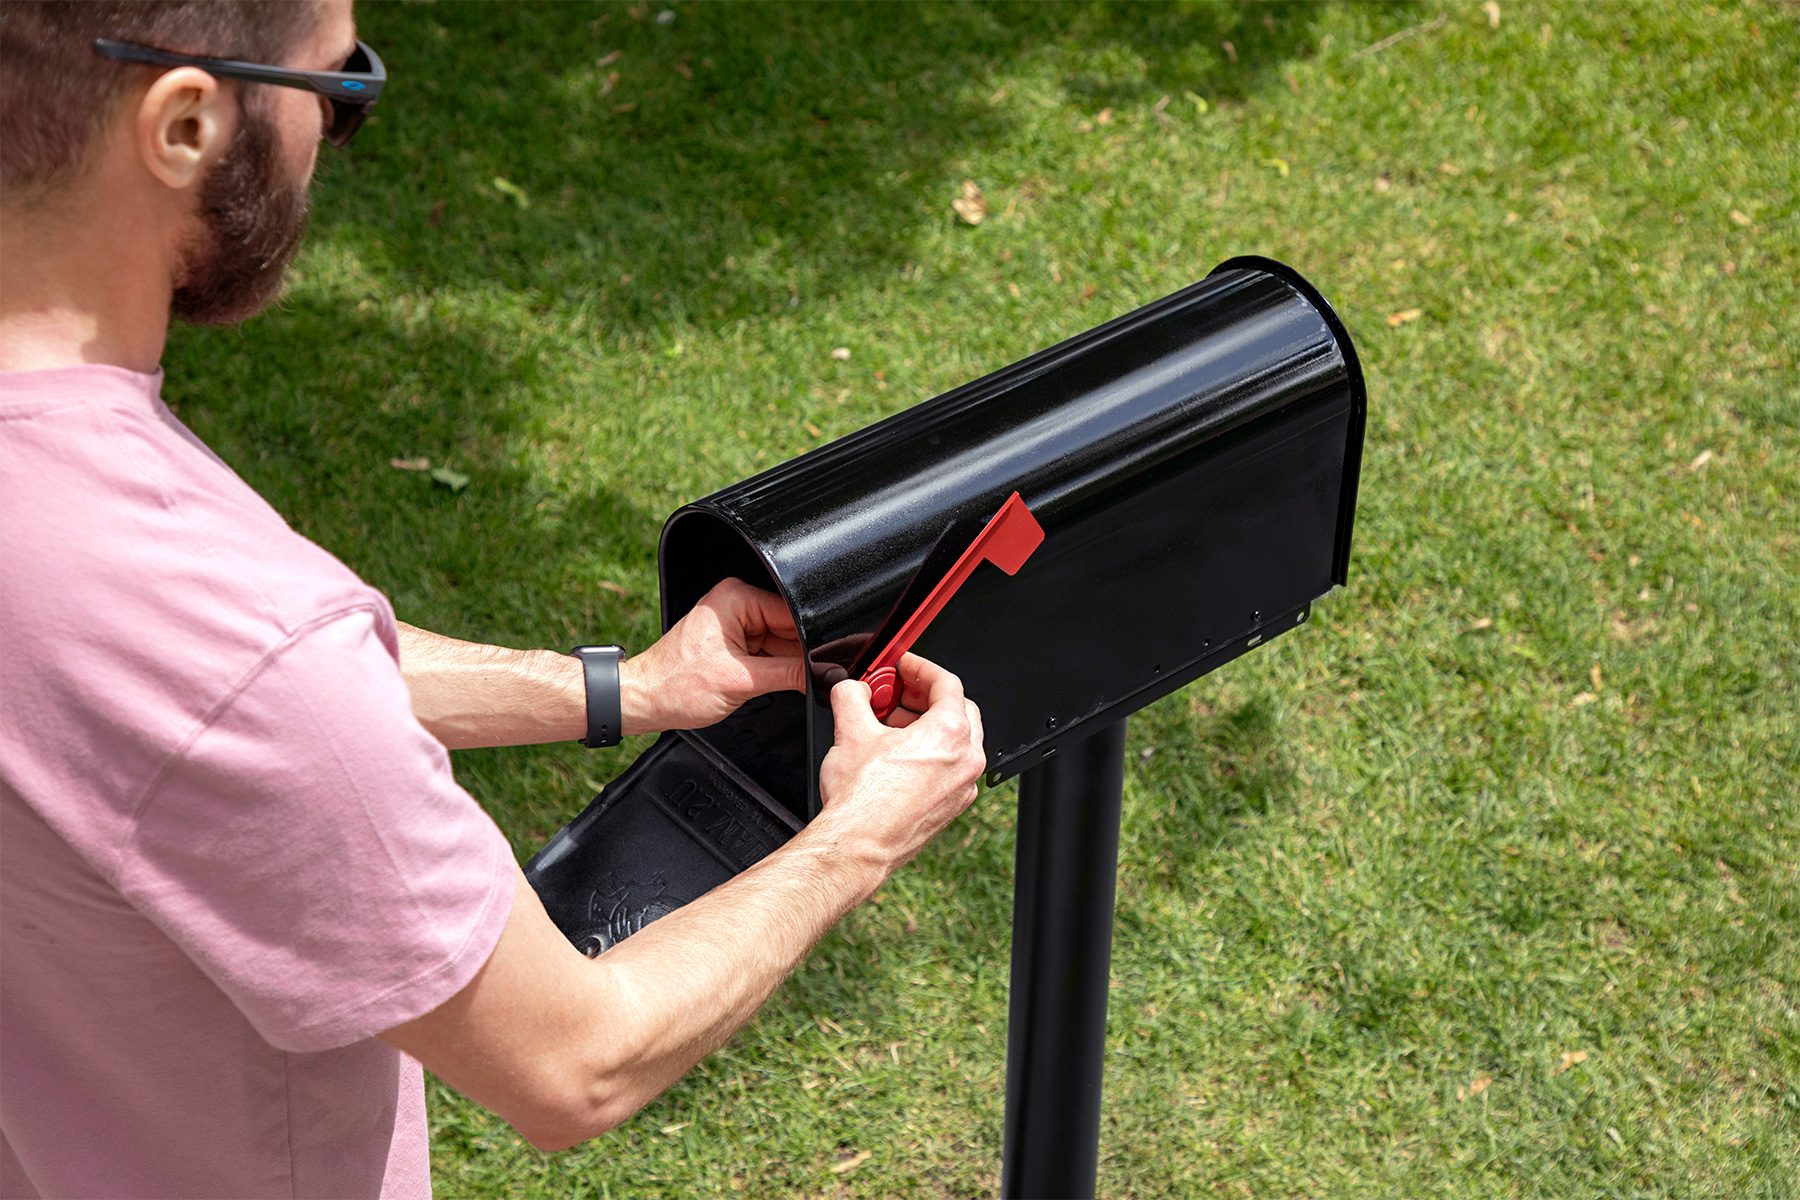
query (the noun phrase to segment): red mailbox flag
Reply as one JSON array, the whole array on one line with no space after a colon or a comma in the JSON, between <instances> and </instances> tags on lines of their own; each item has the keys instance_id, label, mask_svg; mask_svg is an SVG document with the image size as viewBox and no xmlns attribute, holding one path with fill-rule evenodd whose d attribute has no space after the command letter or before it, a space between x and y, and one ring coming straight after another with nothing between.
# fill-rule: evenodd
<instances>
[{"instance_id":1,"label":"red mailbox flag","mask_svg":"<svg viewBox=\"0 0 1800 1200\"><path fill-rule=\"evenodd\" d=\"M1044 540L1043 530L1018 493L1014 492L871 664L861 680L871 688L871 704L876 717L884 720L899 703L901 691L897 673L898 662L983 560L989 561L1009 575L1015 574Z\"/></svg>"}]
</instances>

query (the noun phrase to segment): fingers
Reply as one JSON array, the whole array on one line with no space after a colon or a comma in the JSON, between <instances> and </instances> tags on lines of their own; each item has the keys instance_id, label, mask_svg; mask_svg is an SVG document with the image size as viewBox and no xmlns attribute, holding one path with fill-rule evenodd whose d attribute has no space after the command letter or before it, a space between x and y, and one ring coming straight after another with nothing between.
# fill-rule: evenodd
<instances>
[{"instance_id":1,"label":"fingers","mask_svg":"<svg viewBox=\"0 0 1800 1200\"><path fill-rule=\"evenodd\" d=\"M985 769L984 728L978 706L964 695L960 678L940 666L916 655L908 654L902 658L899 668L903 686L902 703L886 721L891 727L904 728L924 719L934 720L953 741L966 745L971 759L979 759L979 766Z\"/></svg>"},{"instance_id":2,"label":"fingers","mask_svg":"<svg viewBox=\"0 0 1800 1200\"><path fill-rule=\"evenodd\" d=\"M796 654L776 657L752 656L739 659L748 676L752 695L759 696L780 691L805 691L807 679L805 659Z\"/></svg>"},{"instance_id":3,"label":"fingers","mask_svg":"<svg viewBox=\"0 0 1800 1200\"><path fill-rule=\"evenodd\" d=\"M847 679L833 686L830 695L834 723L839 739L861 740L880 733L883 727L872 710L869 687L860 681Z\"/></svg>"},{"instance_id":4,"label":"fingers","mask_svg":"<svg viewBox=\"0 0 1800 1200\"><path fill-rule=\"evenodd\" d=\"M972 701L965 699L964 704L972 742L978 749L984 746L984 728L982 718L978 706Z\"/></svg>"},{"instance_id":5,"label":"fingers","mask_svg":"<svg viewBox=\"0 0 1800 1200\"><path fill-rule=\"evenodd\" d=\"M921 713L932 711L942 705L954 705L965 699L960 679L948 670L915 654L908 653L902 657L898 667L902 688L902 705Z\"/></svg>"},{"instance_id":6,"label":"fingers","mask_svg":"<svg viewBox=\"0 0 1800 1200\"><path fill-rule=\"evenodd\" d=\"M713 587L701 603L714 602L723 612L731 615L746 638L760 637L766 634L797 641L797 631L792 613L785 600L775 593L751 585L738 578L728 578Z\"/></svg>"},{"instance_id":7,"label":"fingers","mask_svg":"<svg viewBox=\"0 0 1800 1200\"><path fill-rule=\"evenodd\" d=\"M978 707L965 696L960 679L952 672L916 654L906 654L897 665L902 699L884 722L873 714L868 687L856 679L832 683L830 697L835 722L841 736L860 741L886 728L905 729L930 715L953 740L970 743L973 754L981 754L984 733ZM734 631L740 646L750 652L735 655L747 676L751 695L807 690L807 666L791 610L780 596L733 577L716 584L702 601L725 625L728 639Z\"/></svg>"},{"instance_id":8,"label":"fingers","mask_svg":"<svg viewBox=\"0 0 1800 1200\"><path fill-rule=\"evenodd\" d=\"M922 719L925 714L903 706L897 706L883 721L889 728L902 729L907 728ZM984 735L979 710L974 702L964 699L965 723L975 744L981 745Z\"/></svg>"},{"instance_id":9,"label":"fingers","mask_svg":"<svg viewBox=\"0 0 1800 1200\"><path fill-rule=\"evenodd\" d=\"M963 699L956 703L945 705L921 718L939 721L944 735L954 748L960 768L968 773L971 784L986 769L986 754L983 742L983 728L979 710L973 701Z\"/></svg>"},{"instance_id":10,"label":"fingers","mask_svg":"<svg viewBox=\"0 0 1800 1200\"><path fill-rule=\"evenodd\" d=\"M753 639L747 648L753 653L774 657L801 656L804 649L798 640L771 634L759 640Z\"/></svg>"}]
</instances>

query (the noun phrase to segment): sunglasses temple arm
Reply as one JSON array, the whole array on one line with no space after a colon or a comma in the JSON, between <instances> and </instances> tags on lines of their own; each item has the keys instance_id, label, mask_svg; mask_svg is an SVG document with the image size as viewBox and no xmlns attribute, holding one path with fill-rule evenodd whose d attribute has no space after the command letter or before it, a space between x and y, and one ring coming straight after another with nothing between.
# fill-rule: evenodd
<instances>
[{"instance_id":1,"label":"sunglasses temple arm","mask_svg":"<svg viewBox=\"0 0 1800 1200\"><path fill-rule=\"evenodd\" d=\"M384 80L334 72L306 72L242 61L184 55L97 38L96 45L106 57L140 64L175 67L192 66L227 78L300 88L327 98L371 106L378 97ZM348 93L340 86L346 81L363 83L365 87Z\"/></svg>"}]
</instances>

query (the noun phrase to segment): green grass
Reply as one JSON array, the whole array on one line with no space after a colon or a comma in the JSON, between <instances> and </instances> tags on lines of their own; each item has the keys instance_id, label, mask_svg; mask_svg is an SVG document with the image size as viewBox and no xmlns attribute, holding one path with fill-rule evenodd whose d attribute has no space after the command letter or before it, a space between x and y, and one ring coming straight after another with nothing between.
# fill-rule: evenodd
<instances>
[{"instance_id":1,"label":"green grass","mask_svg":"<svg viewBox=\"0 0 1800 1200\"><path fill-rule=\"evenodd\" d=\"M1800 1194L1800 282L1800 10L1784 4L1500 5L1496 28L1478 5L819 7L648 6L368 5L360 17L395 81L359 145L323 169L313 236L283 307L238 332L180 331L168 352L169 392L186 418L303 530L391 594L403 618L459 635L530 646L655 635L657 528L677 505L1176 289L1238 252L1281 256L1312 276L1346 316L1367 367L1371 415L1350 587L1320 605L1315 622L1134 717L1125 809L1100 1189L1109 1196L1790 1198ZM622 1130L570 1154L541 1156L490 1116L433 1086L434 1168L440 1195L944 1197L994 1191L1001 1129L1013 790L1000 788L825 942L750 1028ZM461 754L458 772L527 854L635 753L549 749ZM458 495L387 464L415 455L471 475ZM970 229L949 208L964 178L986 191L991 217Z\"/></svg>"}]
</instances>

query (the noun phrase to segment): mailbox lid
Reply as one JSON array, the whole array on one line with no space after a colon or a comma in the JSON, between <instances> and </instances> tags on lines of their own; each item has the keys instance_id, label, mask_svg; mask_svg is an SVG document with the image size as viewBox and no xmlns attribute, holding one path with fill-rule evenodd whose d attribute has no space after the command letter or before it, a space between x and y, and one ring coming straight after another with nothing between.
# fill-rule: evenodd
<instances>
[{"instance_id":1,"label":"mailbox lid","mask_svg":"<svg viewBox=\"0 0 1800 1200\"><path fill-rule=\"evenodd\" d=\"M1046 528L1046 543L1015 578L983 567L916 647L958 673L985 713L991 766L1008 775L1063 740L1178 686L1229 657L1225 649L1294 616L1346 575L1366 403L1359 364L1347 333L1324 299L1295 271L1270 259L1233 259L1187 289L681 509L665 527L661 552L665 624L672 624L719 579L734 574L782 593L791 606L815 669L806 711L812 762L805 778L771 784L805 816L816 810L816 767L832 737L826 689L833 671L854 661L947 531L976 529L1016 489Z\"/></svg>"}]
</instances>

